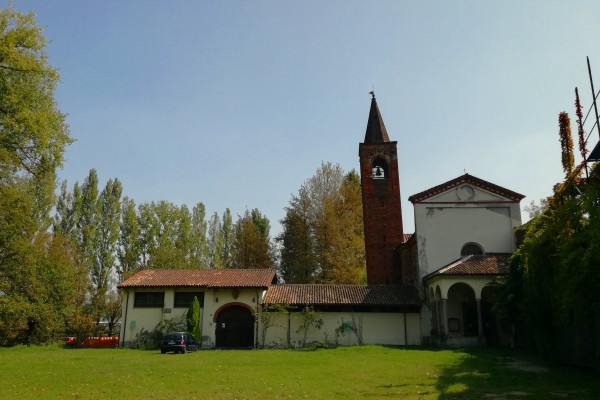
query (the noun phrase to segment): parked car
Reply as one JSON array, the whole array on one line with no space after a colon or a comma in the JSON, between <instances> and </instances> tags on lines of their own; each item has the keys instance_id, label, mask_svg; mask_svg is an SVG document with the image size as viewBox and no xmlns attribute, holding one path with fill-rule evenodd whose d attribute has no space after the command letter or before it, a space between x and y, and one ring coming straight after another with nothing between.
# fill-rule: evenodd
<instances>
[{"instance_id":1,"label":"parked car","mask_svg":"<svg viewBox=\"0 0 600 400\"><path fill-rule=\"evenodd\" d=\"M165 354L166 352L171 351L184 354L188 351L193 350L195 351L198 350L198 343L196 339L190 334L186 332L172 332L166 334L163 338L161 345L161 354Z\"/></svg>"}]
</instances>

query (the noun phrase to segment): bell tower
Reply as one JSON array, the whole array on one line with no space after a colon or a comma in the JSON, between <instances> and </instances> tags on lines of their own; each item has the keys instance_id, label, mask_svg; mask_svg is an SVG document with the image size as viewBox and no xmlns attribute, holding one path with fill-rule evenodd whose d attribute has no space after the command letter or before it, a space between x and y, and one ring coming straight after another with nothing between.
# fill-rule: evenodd
<instances>
[{"instance_id":1,"label":"bell tower","mask_svg":"<svg viewBox=\"0 0 600 400\"><path fill-rule=\"evenodd\" d=\"M363 214L367 275L367 283L371 285L402 284L400 261L395 248L403 242L403 231L397 157L397 141L390 141L376 101L374 92L369 92L372 96L369 115L364 142L359 144L359 151L363 209Z\"/></svg>"}]
</instances>

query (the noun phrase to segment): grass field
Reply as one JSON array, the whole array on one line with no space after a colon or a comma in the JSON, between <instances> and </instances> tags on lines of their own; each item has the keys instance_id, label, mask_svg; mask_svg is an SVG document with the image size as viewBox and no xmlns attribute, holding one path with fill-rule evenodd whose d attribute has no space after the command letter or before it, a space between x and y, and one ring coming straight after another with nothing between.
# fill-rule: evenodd
<instances>
[{"instance_id":1,"label":"grass field","mask_svg":"<svg viewBox=\"0 0 600 400\"><path fill-rule=\"evenodd\" d=\"M116 349L66 349L57 346L0 348L0 398L5 399L311 399L353 399L357 398L388 399L600 399L600 374L580 371L545 363L505 349L437 350L422 348L410 349L369 346L314 350L228 350L202 351L180 355L169 354L161 355L159 351Z\"/></svg>"}]
</instances>

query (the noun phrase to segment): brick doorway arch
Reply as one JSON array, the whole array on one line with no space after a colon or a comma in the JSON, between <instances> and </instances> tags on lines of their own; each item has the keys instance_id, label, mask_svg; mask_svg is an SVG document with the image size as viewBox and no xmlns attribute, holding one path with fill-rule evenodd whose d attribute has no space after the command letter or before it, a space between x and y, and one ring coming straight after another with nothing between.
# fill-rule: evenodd
<instances>
[{"instance_id":1,"label":"brick doorway arch","mask_svg":"<svg viewBox=\"0 0 600 400\"><path fill-rule=\"evenodd\" d=\"M216 321L216 347L221 348L252 348L254 341L254 317L251 310L244 305L240 305L232 304L221 308L215 317Z\"/></svg>"}]
</instances>

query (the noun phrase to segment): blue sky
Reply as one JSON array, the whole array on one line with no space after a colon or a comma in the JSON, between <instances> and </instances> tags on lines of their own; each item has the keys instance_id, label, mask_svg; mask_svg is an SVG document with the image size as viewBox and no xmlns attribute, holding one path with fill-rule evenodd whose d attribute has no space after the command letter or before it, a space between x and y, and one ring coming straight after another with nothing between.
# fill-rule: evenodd
<instances>
[{"instance_id":1,"label":"blue sky","mask_svg":"<svg viewBox=\"0 0 600 400\"><path fill-rule=\"evenodd\" d=\"M256 207L269 217L275 234L291 195L324 162L339 163L345 170L358 169L358 142L363 141L373 86L389 136L398 142L401 193L405 231L413 231L413 211L407 197L467 172L527 196L522 205L550 195L552 186L562 178L557 124L559 111L568 111L575 135L574 87L578 86L585 111L592 102L585 56L590 57L598 91L600 87L599 1L295 1L119 1L13 0L13 7L21 11L34 11L50 42L47 50L51 64L60 69L62 79L56 93L60 109L67 114L72 135L77 141L68 148L61 179L83 182L90 168L97 169L102 186L107 179L117 177L124 185L124 194L141 203L160 199L190 206L203 201L209 214L230 208L235 215ZM592 145L598 141L598 132L591 134Z\"/></svg>"}]
</instances>

